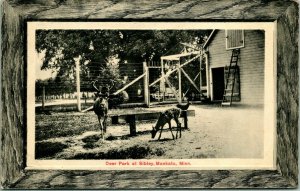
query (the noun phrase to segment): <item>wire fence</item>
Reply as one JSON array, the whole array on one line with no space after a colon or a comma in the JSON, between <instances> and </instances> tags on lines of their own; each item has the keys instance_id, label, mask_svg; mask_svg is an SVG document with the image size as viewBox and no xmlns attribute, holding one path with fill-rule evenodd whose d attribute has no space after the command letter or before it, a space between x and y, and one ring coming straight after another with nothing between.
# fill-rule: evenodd
<instances>
[{"instance_id":1,"label":"wire fence","mask_svg":"<svg viewBox=\"0 0 300 191\"><path fill-rule=\"evenodd\" d=\"M80 99L83 104L88 104L92 103L95 97L96 90L93 85L94 81L97 89L101 91L106 88L111 88L109 93L112 94L124 87L129 85L124 91L128 94L128 98L125 103L143 103L145 99L144 90L145 90L144 83L144 77L131 84L131 82L143 74L143 63L124 63L126 64L112 65L106 68L102 68L97 66L81 67L80 74ZM43 99L43 93L45 97L45 102L53 102L57 100L73 100L75 103L78 95L76 88L76 76L74 71L73 71L66 75L43 81L39 80L36 81L36 103L41 103ZM150 102L176 101L175 93L178 93L179 87L179 73L177 71L167 77L169 82L168 84L164 79L150 87L145 87L149 89ZM170 63L162 69L160 66L160 62L147 63L149 74L149 80L148 84L150 84L162 76L162 72L167 73L175 67L175 64ZM200 87L200 82L199 73L200 69L199 60L197 60L182 69L194 80L196 86ZM195 99L200 99L200 95L185 76L181 73L181 87L183 96L194 95Z\"/></svg>"}]
</instances>

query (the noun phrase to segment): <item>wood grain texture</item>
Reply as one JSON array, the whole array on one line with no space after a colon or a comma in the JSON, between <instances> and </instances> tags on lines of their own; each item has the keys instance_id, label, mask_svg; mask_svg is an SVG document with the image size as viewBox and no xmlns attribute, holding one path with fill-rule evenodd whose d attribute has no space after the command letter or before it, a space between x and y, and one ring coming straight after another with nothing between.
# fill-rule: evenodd
<instances>
[{"instance_id":1,"label":"wood grain texture","mask_svg":"<svg viewBox=\"0 0 300 191\"><path fill-rule=\"evenodd\" d=\"M105 189L109 188L114 189L118 188L129 189L143 189L147 188L151 189L160 188L238 188L290 188L294 186L284 177L276 171L232 171L221 170L217 171L145 171L141 172L133 171L30 171L18 182L11 187L18 189L20 188L43 189Z\"/></svg>"},{"instance_id":2,"label":"wood grain texture","mask_svg":"<svg viewBox=\"0 0 300 191\"><path fill-rule=\"evenodd\" d=\"M298 24L299 12L298 7L294 6L290 6L278 20L277 34L277 101L277 155L278 167L285 176L290 176L296 181L298 177L298 139L299 95L298 82L299 84L299 70L298 72L299 62L298 46L299 38L299 28Z\"/></svg>"},{"instance_id":3,"label":"wood grain texture","mask_svg":"<svg viewBox=\"0 0 300 191\"><path fill-rule=\"evenodd\" d=\"M294 2L288 1L281 1L277 0L273 1L249 0L251 1L229 0L214 1L202 0L154 0L150 2L147 0L134 0L130 1L122 0L103 0L99 1L95 0L89 0L84 2L73 0L38 0L24 1L32 3L21 3L24 2L20 0L18 1L11 1L11 4L16 11L29 18L46 19L128 19L132 18L137 19L218 19L232 19L263 20L275 20Z\"/></svg>"},{"instance_id":4,"label":"wood grain texture","mask_svg":"<svg viewBox=\"0 0 300 191\"><path fill-rule=\"evenodd\" d=\"M1 184L5 184L16 180L22 175L22 171L24 167L23 148L23 134L25 126L24 121L23 110L25 105L24 98L24 68L25 70L23 58L24 54L23 50L24 40L24 33L23 24L20 19L18 13L15 12L14 9L5 3L3 3L2 10L2 49L1 78L1 109L2 113L1 130L1 171Z\"/></svg>"},{"instance_id":5,"label":"wood grain texture","mask_svg":"<svg viewBox=\"0 0 300 191\"><path fill-rule=\"evenodd\" d=\"M296 2L279 0L269 1L252 0L248 1L232 0L213 1L201 0L154 0L150 2L145 0L140 1L136 0L131 1L119 0L90 0L83 2L75 0L37 0L27 1L16 0L8 2L4 1L1 5L2 22L1 41L2 45L1 76L1 108L2 112L1 143L1 176L0 183L1 187L19 188L23 189L30 188L50 188L54 189L63 188L73 189L78 188L86 189L91 188L97 189L104 188L258 188L280 188L295 187L298 183L297 179L298 173L298 145L297 141L298 127L298 33L298 6ZM142 171L24 171L24 129L26 128L24 118L25 95L24 62L24 19L103 19L190 19L213 20L237 20L254 21L278 20L277 39L278 48L277 63L278 70L277 113L278 171Z\"/></svg>"}]
</instances>

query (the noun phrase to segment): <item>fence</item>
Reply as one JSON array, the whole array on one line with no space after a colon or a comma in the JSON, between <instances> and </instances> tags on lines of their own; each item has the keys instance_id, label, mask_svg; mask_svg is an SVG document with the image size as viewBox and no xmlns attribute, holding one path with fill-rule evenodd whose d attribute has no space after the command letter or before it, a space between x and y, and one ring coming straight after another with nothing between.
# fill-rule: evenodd
<instances>
[{"instance_id":1,"label":"fence","mask_svg":"<svg viewBox=\"0 0 300 191\"><path fill-rule=\"evenodd\" d=\"M80 111L82 104L85 108L93 103L96 90L93 86L93 81L98 80L95 84L96 88L100 91L105 87L110 88L110 94L116 96L125 91L128 95L128 97L123 104L144 104L148 106L159 103L172 102L181 102L184 96L191 93L196 95L200 88L199 69L199 56L193 56L173 62L161 62L128 63L124 63L117 66L110 66L105 69L94 66L88 68L88 70L84 67L80 70L76 69L73 75L68 78L63 78L52 80L46 85L36 86L36 104L39 104L43 106L58 103L64 104L69 103L77 103ZM185 70L183 70L183 66L185 66Z\"/></svg>"}]
</instances>

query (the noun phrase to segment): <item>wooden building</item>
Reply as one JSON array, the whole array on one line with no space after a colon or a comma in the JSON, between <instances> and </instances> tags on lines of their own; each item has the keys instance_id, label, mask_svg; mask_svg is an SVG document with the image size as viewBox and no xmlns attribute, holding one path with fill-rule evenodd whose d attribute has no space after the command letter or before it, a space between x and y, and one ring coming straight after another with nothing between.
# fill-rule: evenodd
<instances>
[{"instance_id":1,"label":"wooden building","mask_svg":"<svg viewBox=\"0 0 300 191\"><path fill-rule=\"evenodd\" d=\"M225 102L224 99L225 95L229 95L233 102L237 101L243 104L262 105L264 101L264 57L265 38L264 31L260 30L213 30L204 46L205 51L206 69L206 78L208 86L206 88L206 95L213 101L220 101ZM234 87L230 87L230 71L234 70L234 77L233 81ZM234 58L238 59L235 67ZM226 90L231 93L227 94ZM234 50L236 53L232 54Z\"/></svg>"}]
</instances>

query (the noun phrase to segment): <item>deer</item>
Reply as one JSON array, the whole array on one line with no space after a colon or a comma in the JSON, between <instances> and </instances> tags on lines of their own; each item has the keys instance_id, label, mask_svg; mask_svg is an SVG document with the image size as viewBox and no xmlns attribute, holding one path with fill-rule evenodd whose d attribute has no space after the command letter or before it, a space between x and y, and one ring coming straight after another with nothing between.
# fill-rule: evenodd
<instances>
[{"instance_id":1,"label":"deer","mask_svg":"<svg viewBox=\"0 0 300 191\"><path fill-rule=\"evenodd\" d=\"M178 138L178 130L179 132L179 138L181 138L181 123L179 122L179 118L181 114L181 109L177 108L170 108L172 109L168 109L163 112L161 112L159 116L155 126L152 127L151 136L152 134L152 140L160 129L160 133L158 139L159 140L160 140L163 128L166 125L164 124L168 124L169 125L169 129L171 132L173 140L175 140L174 133L173 135L171 124L171 120L173 119L176 123L177 124L176 139Z\"/></svg>"},{"instance_id":2,"label":"deer","mask_svg":"<svg viewBox=\"0 0 300 191\"><path fill-rule=\"evenodd\" d=\"M100 87L99 89L94 85L97 81L98 80L92 82L94 89L98 92L96 93L95 94L95 100L93 105L93 109L98 118L98 122L99 121L102 138L104 141L104 134L106 133L107 121L108 107L109 91L112 89L113 85L109 88L107 88L106 92L102 93L103 88Z\"/></svg>"}]
</instances>

